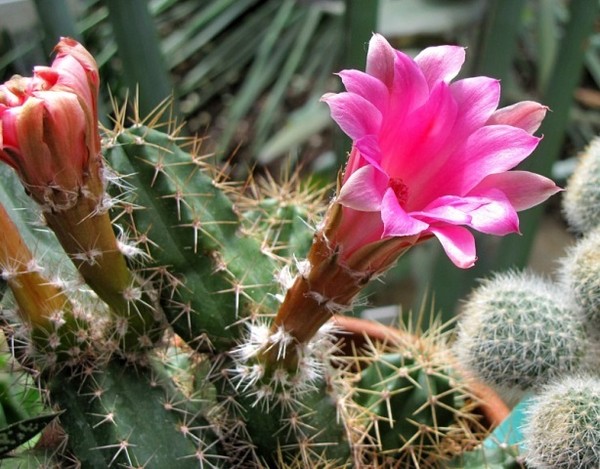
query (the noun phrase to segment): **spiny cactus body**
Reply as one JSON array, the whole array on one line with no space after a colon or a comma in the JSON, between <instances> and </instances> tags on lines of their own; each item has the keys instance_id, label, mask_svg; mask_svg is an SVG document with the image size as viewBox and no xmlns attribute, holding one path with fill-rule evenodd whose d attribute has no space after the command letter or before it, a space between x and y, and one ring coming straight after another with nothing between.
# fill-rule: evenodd
<instances>
[{"instance_id":1,"label":"spiny cactus body","mask_svg":"<svg viewBox=\"0 0 600 469\"><path fill-rule=\"evenodd\" d=\"M570 296L583 316L586 326L593 337L600 338L600 226L578 241L573 247L569 249L566 255L561 261L561 266L559 270L559 274L563 282L565 291L569 292Z\"/></svg>"},{"instance_id":2,"label":"spiny cactus body","mask_svg":"<svg viewBox=\"0 0 600 469\"><path fill-rule=\"evenodd\" d=\"M536 469L588 469L597 468L600 460L600 380L596 377L578 376L564 378L548 387L538 396L530 410L528 422L524 430L527 452L527 462Z\"/></svg>"},{"instance_id":3,"label":"spiny cactus body","mask_svg":"<svg viewBox=\"0 0 600 469\"><path fill-rule=\"evenodd\" d=\"M383 467L441 467L454 456L474 444L485 430L473 412L477 399L457 374L452 358L443 352L447 344L445 336L435 329L424 335L409 333L405 327L387 346L371 344L367 345L366 356L361 362L362 371L355 387L354 403L355 425L362 432L358 441L364 445L364 463L375 460Z\"/></svg>"},{"instance_id":4,"label":"spiny cactus body","mask_svg":"<svg viewBox=\"0 0 600 469\"><path fill-rule=\"evenodd\" d=\"M580 233L587 233L600 225L600 185L600 138L596 137L589 145L581 155L577 167L568 182L568 186L563 199L563 211L570 228Z\"/></svg>"},{"instance_id":5,"label":"spiny cactus body","mask_svg":"<svg viewBox=\"0 0 600 469\"><path fill-rule=\"evenodd\" d=\"M495 387L508 402L517 402L527 391L538 389L556 377L577 370L581 364L586 351L586 336L583 323L569 307L564 295L556 286L532 274L515 272L497 275L476 288L465 304L460 323L460 330L454 349L462 366L471 371L483 381Z\"/></svg>"}]
</instances>

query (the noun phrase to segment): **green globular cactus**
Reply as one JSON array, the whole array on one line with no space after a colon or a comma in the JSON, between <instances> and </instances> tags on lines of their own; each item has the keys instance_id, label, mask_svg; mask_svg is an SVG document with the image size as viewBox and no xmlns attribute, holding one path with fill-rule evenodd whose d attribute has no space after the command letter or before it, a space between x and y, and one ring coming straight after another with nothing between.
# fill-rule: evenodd
<instances>
[{"instance_id":1,"label":"green globular cactus","mask_svg":"<svg viewBox=\"0 0 600 469\"><path fill-rule=\"evenodd\" d=\"M597 377L583 376L575 376L564 378L550 385L535 398L535 402L530 409L528 422L524 429L527 462L532 468L543 469L590 469L598 467L600 459L600 381Z\"/></svg>"},{"instance_id":2,"label":"green globular cactus","mask_svg":"<svg viewBox=\"0 0 600 469\"><path fill-rule=\"evenodd\" d=\"M376 452L368 443L364 447L365 464L375 459L381 467L440 467L457 454L474 445L485 429L475 416L473 411L477 399L460 380L451 357L447 355L439 336L433 341L431 337L423 336L418 338L408 334L380 350L371 348L369 355L373 356L373 362L365 362L355 389L355 424L362 433L358 441L375 443Z\"/></svg>"},{"instance_id":3,"label":"green globular cactus","mask_svg":"<svg viewBox=\"0 0 600 469\"><path fill-rule=\"evenodd\" d=\"M578 240L562 259L559 274L564 285L564 290L569 293L575 304L583 316L585 325L588 329L591 336L595 338L600 338L600 227Z\"/></svg>"},{"instance_id":4,"label":"green globular cactus","mask_svg":"<svg viewBox=\"0 0 600 469\"><path fill-rule=\"evenodd\" d=\"M516 403L526 392L538 389L558 376L575 371L582 365L587 346L587 337L581 319L569 306L564 293L552 283L528 273L511 272L497 275L485 281L473 291L464 306L460 320L458 336L454 348L460 364L484 382L495 388L507 402Z\"/></svg>"},{"instance_id":5,"label":"green globular cactus","mask_svg":"<svg viewBox=\"0 0 600 469\"><path fill-rule=\"evenodd\" d=\"M567 188L563 198L563 211L570 228L579 233L587 233L600 225L600 191L600 137L596 137L579 157L578 165L569 180Z\"/></svg>"}]
</instances>

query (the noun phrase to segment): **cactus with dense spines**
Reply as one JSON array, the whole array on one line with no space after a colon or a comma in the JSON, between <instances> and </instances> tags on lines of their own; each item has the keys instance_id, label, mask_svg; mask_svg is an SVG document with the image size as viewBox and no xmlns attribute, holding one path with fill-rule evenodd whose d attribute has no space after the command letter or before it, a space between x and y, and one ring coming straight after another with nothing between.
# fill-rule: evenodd
<instances>
[{"instance_id":1,"label":"cactus with dense spines","mask_svg":"<svg viewBox=\"0 0 600 469\"><path fill-rule=\"evenodd\" d=\"M385 346L368 343L365 358L360 360L361 371L355 389L354 425L361 429L360 442L364 443L364 462L375 460L383 467L437 467L475 443L480 435L486 433L483 424L477 420L473 412L477 399L456 373L456 368L452 358L447 353L447 336L435 329L424 334L402 327L394 339ZM375 443L375 447L370 446L368 442Z\"/></svg>"},{"instance_id":2,"label":"cactus with dense spines","mask_svg":"<svg viewBox=\"0 0 600 469\"><path fill-rule=\"evenodd\" d=\"M562 259L559 274L564 284L564 289L569 292L573 301L583 316L586 326L593 337L600 338L600 226L582 238L573 246L569 249L567 255Z\"/></svg>"},{"instance_id":3,"label":"cactus with dense spines","mask_svg":"<svg viewBox=\"0 0 600 469\"><path fill-rule=\"evenodd\" d=\"M540 469L588 469L597 468L600 461L600 380L596 377L584 376L580 377L567 377L547 387L536 399L529 411L529 420L524 430L527 453L527 461L532 467Z\"/></svg>"},{"instance_id":4,"label":"cactus with dense spines","mask_svg":"<svg viewBox=\"0 0 600 469\"><path fill-rule=\"evenodd\" d=\"M586 335L583 323L569 305L563 293L553 284L532 274L512 272L498 275L485 281L473 291L464 306L455 351L463 367L471 371L482 380L496 388L504 399L510 402L517 402L526 392L538 389L558 376L575 371L581 366L586 352Z\"/></svg>"},{"instance_id":5,"label":"cactus with dense spines","mask_svg":"<svg viewBox=\"0 0 600 469\"><path fill-rule=\"evenodd\" d=\"M600 137L596 137L579 157L578 164L568 182L568 186L563 198L563 211L566 219L571 229L579 233L588 233L600 225L600 185Z\"/></svg>"}]
</instances>

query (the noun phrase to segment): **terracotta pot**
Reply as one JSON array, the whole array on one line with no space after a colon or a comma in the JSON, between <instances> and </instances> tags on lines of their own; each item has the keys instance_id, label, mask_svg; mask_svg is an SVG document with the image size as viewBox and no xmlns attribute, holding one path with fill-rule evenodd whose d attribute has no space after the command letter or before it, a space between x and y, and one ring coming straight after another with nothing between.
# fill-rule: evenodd
<instances>
[{"instance_id":1,"label":"terracotta pot","mask_svg":"<svg viewBox=\"0 0 600 469\"><path fill-rule=\"evenodd\" d=\"M334 315L333 320L340 332L339 337L345 339L342 348L342 353L349 354L365 345L368 341L391 344L400 344L414 341L419 339L407 332L369 320L339 315ZM497 427L509 414L510 410L498 394L486 385L469 377L471 390L481 401L479 409L485 420L485 424L491 428Z\"/></svg>"}]
</instances>

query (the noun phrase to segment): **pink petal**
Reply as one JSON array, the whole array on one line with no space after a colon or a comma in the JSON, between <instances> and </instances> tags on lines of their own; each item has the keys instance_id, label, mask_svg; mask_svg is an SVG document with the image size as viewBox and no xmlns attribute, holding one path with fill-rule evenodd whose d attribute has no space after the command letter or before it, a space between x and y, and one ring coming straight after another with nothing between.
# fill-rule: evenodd
<instances>
[{"instance_id":1,"label":"pink petal","mask_svg":"<svg viewBox=\"0 0 600 469\"><path fill-rule=\"evenodd\" d=\"M384 231L382 237L395 236L410 236L418 234L426 230L429 225L408 215L400 205L393 190L390 188L385 193L382 201L381 212L381 216L384 226Z\"/></svg>"},{"instance_id":2,"label":"pink petal","mask_svg":"<svg viewBox=\"0 0 600 469\"><path fill-rule=\"evenodd\" d=\"M449 82L457 76L465 60L465 52L464 48L456 46L438 46L436 47L430 47L425 49L415 57L415 62L418 64L427 80L430 88L440 81Z\"/></svg>"},{"instance_id":3,"label":"pink petal","mask_svg":"<svg viewBox=\"0 0 600 469\"><path fill-rule=\"evenodd\" d=\"M534 173L523 171L511 171L502 173L489 175L483 179L480 183L469 192L469 195L488 196L490 190L496 189L502 191L508 199L515 210L520 211L530 208L541 203L561 190L553 181L543 176Z\"/></svg>"},{"instance_id":4,"label":"pink petal","mask_svg":"<svg viewBox=\"0 0 600 469\"><path fill-rule=\"evenodd\" d=\"M387 118L395 120L393 121L403 120L408 113L424 104L429 97L430 89L423 73L414 60L405 54L398 51L396 52L394 81L391 90L390 105Z\"/></svg>"},{"instance_id":5,"label":"pink petal","mask_svg":"<svg viewBox=\"0 0 600 469\"><path fill-rule=\"evenodd\" d=\"M519 128L503 125L496 125L492 126L485 126L475 131L437 174L429 180L427 184L431 191L428 195L431 197L427 202L442 195L449 194L465 195L488 175L500 173L510 170L530 155L537 145L540 139L531 135Z\"/></svg>"},{"instance_id":6,"label":"pink petal","mask_svg":"<svg viewBox=\"0 0 600 469\"><path fill-rule=\"evenodd\" d=\"M56 167L56 172L54 176L54 182L65 187L76 187L76 181L81 182L82 176L90 156L86 142L86 117L78 98L74 93L59 91L36 92L36 96L43 100L44 106L44 119L43 123L44 141L49 148Z\"/></svg>"},{"instance_id":7,"label":"pink petal","mask_svg":"<svg viewBox=\"0 0 600 469\"><path fill-rule=\"evenodd\" d=\"M346 70L338 72L347 91L358 95L370 102L383 113L386 111L389 98L389 93L388 89L381 81L374 77L358 70Z\"/></svg>"},{"instance_id":8,"label":"pink petal","mask_svg":"<svg viewBox=\"0 0 600 469\"><path fill-rule=\"evenodd\" d=\"M390 89L394 81L394 71L395 51L383 36L374 33L369 43L366 64L366 73L378 79Z\"/></svg>"},{"instance_id":9,"label":"pink petal","mask_svg":"<svg viewBox=\"0 0 600 469\"><path fill-rule=\"evenodd\" d=\"M463 135L466 137L478 128L483 126L490 118L496 109L498 105L500 97L500 84L498 80L486 77L475 77L457 81L450 85L450 89L459 109L456 126L453 131L458 139Z\"/></svg>"},{"instance_id":10,"label":"pink petal","mask_svg":"<svg viewBox=\"0 0 600 469\"><path fill-rule=\"evenodd\" d=\"M382 117L381 112L372 104L364 98L354 93L343 92L336 94L326 94L321 99L329 105L332 117L347 135L354 140L370 134L376 134L380 128Z\"/></svg>"},{"instance_id":11,"label":"pink petal","mask_svg":"<svg viewBox=\"0 0 600 469\"><path fill-rule=\"evenodd\" d=\"M419 182L413 182L414 178L422 178L432 167L443 162L443 157L440 153L452 138L451 134L457 115L457 107L447 84L440 81L433 89L426 103L407 116L406 121L394 120L381 132L380 142L382 155L382 166L390 177L398 177L410 183L410 187L419 187Z\"/></svg>"},{"instance_id":12,"label":"pink petal","mask_svg":"<svg viewBox=\"0 0 600 469\"><path fill-rule=\"evenodd\" d=\"M421 219L430 223L439 222L444 222L456 225L463 225L471 223L471 216L466 213L469 212L453 206L453 201L448 201L447 199L453 196L446 196L438 199L432 204L429 204L424 210L416 212L410 212L411 216Z\"/></svg>"},{"instance_id":13,"label":"pink petal","mask_svg":"<svg viewBox=\"0 0 600 469\"><path fill-rule=\"evenodd\" d=\"M497 110L490 118L487 124L490 125L503 124L510 125L521 128L532 135L540 126L548 109L547 107L532 101L524 101Z\"/></svg>"},{"instance_id":14,"label":"pink petal","mask_svg":"<svg viewBox=\"0 0 600 469\"><path fill-rule=\"evenodd\" d=\"M346 207L361 211L378 211L381 207L381 202L387 186L387 177L370 165L366 165L354 172L345 182L342 186L338 197L336 201Z\"/></svg>"},{"instance_id":15,"label":"pink petal","mask_svg":"<svg viewBox=\"0 0 600 469\"><path fill-rule=\"evenodd\" d=\"M465 225L484 233L499 235L518 232L519 221L516 212L505 195L501 191L494 189L489 191L486 197L462 197L449 195L440 197L426 207L423 211L418 213L419 218L423 217L426 221L433 220L442 221L455 225Z\"/></svg>"},{"instance_id":16,"label":"pink petal","mask_svg":"<svg viewBox=\"0 0 600 469\"><path fill-rule=\"evenodd\" d=\"M382 158L382 152L376 135L368 135L355 141L355 146L359 151L362 157L370 164L381 171L384 172L381 166Z\"/></svg>"},{"instance_id":17,"label":"pink petal","mask_svg":"<svg viewBox=\"0 0 600 469\"><path fill-rule=\"evenodd\" d=\"M468 197L467 199L476 203L479 202L479 207L469 212L472 219L468 225L479 232L501 236L513 233L519 233L519 219L516 211L510 203L508 199L501 191L496 190L489 193L490 198L476 197Z\"/></svg>"},{"instance_id":18,"label":"pink petal","mask_svg":"<svg viewBox=\"0 0 600 469\"><path fill-rule=\"evenodd\" d=\"M476 256L475 241L473 235L465 228L458 226L445 225L441 226L430 226L428 231L434 234L440 242L445 252L453 263L460 268L469 268L473 266L476 260Z\"/></svg>"}]
</instances>

